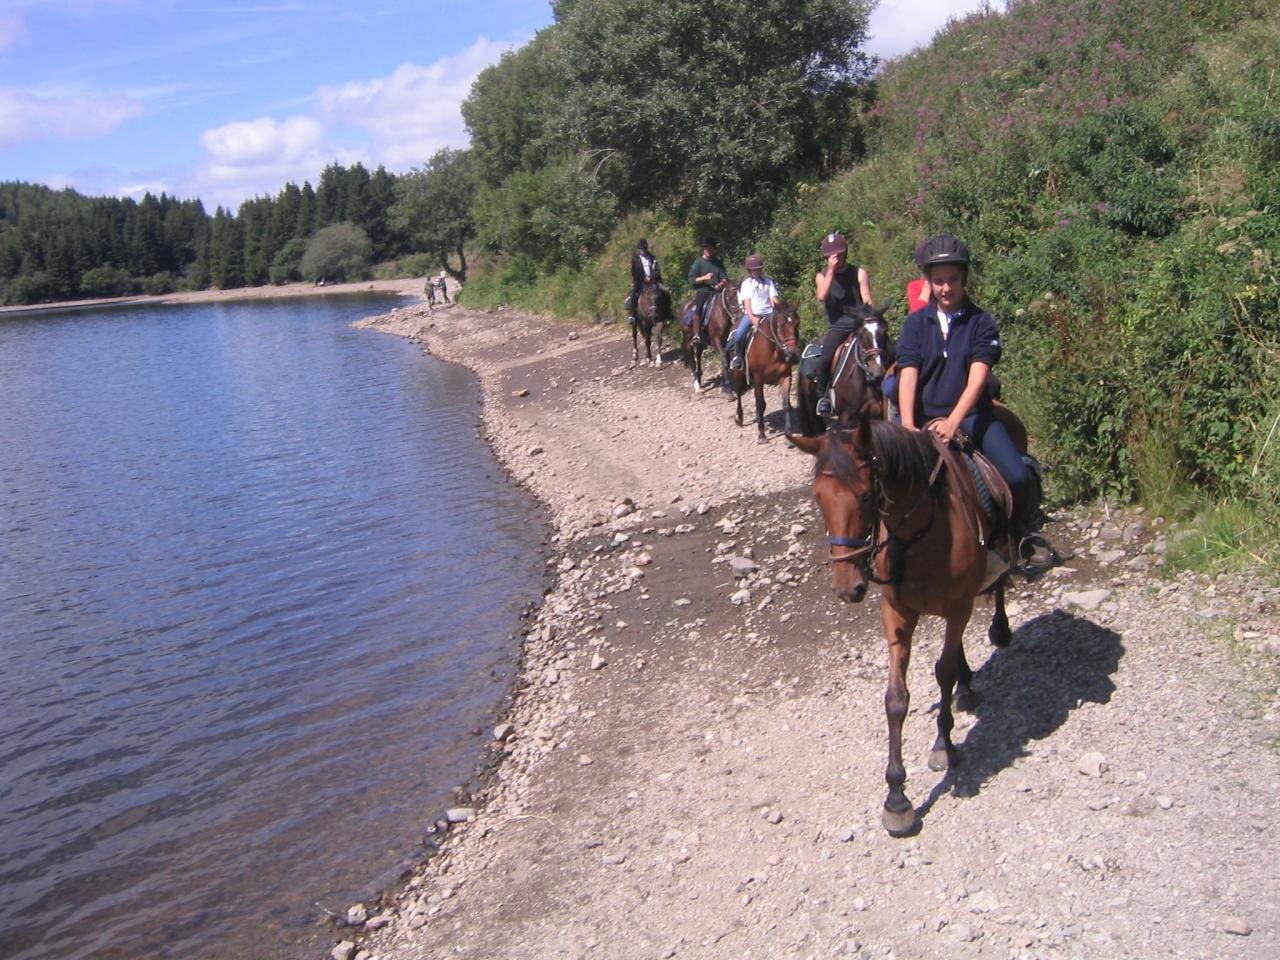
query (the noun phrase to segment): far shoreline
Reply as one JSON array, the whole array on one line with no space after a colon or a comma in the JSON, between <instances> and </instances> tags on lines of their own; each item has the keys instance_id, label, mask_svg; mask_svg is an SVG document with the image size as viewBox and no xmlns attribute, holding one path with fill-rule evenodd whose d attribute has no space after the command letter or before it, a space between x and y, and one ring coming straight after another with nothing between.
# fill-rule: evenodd
<instances>
[{"instance_id":1,"label":"far shoreline","mask_svg":"<svg viewBox=\"0 0 1280 960\"><path fill-rule=\"evenodd\" d=\"M281 299L363 293L371 293L415 297L422 300L425 277L326 284L321 286L306 282L239 288L183 291L166 294L102 298L34 304L0 306L0 315L24 314L104 306L161 304L172 305Z\"/></svg>"}]
</instances>

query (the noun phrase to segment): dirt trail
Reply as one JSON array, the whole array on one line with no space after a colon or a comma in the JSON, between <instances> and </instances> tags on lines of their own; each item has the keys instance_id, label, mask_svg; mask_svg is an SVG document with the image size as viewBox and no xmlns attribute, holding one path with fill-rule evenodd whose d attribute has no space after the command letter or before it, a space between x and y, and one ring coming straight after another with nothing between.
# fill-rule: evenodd
<instances>
[{"instance_id":1,"label":"dirt trail","mask_svg":"<svg viewBox=\"0 0 1280 960\"><path fill-rule=\"evenodd\" d=\"M918 630L905 741L911 798L924 817L918 836L893 840L878 825L885 788L884 654L875 601L842 606L829 590L821 522L807 490L808 461L774 431L767 445L731 422L732 405L713 391L695 400L683 367L633 367L620 330L583 328L516 314L409 308L366 322L478 370L485 390L484 428L510 473L548 504L555 522L557 584L528 632L520 687L488 751L501 760L491 781L463 804L475 811L402 888L368 909L372 920L336 932L337 955L399 960L434 958L1109 957L1280 957L1280 810L1279 589L1247 578L1163 578L1156 572L1165 536L1155 517L1077 512L1058 516L1047 532L1068 560L1037 583L1012 590L1013 645L996 651L984 639L990 610L980 605L966 641L980 703L956 725L964 766L948 775L928 771L938 625Z\"/></svg>"}]
</instances>

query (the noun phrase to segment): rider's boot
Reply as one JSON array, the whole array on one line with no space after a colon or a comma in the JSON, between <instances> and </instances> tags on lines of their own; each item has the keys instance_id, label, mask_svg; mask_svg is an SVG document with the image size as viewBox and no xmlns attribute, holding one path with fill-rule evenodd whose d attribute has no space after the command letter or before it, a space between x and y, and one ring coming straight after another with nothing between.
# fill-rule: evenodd
<instances>
[{"instance_id":1,"label":"rider's boot","mask_svg":"<svg viewBox=\"0 0 1280 960\"><path fill-rule=\"evenodd\" d=\"M826 377L819 373L815 378L815 391L819 398L816 404L815 412L822 417L834 417L834 410Z\"/></svg>"},{"instance_id":2,"label":"rider's boot","mask_svg":"<svg viewBox=\"0 0 1280 960\"><path fill-rule=\"evenodd\" d=\"M1017 562L1022 572L1029 575L1041 572L1051 567L1058 558L1055 552L1038 529L1039 505L1033 501L1029 503L1018 503L1017 514L1013 521L1014 541L1017 546Z\"/></svg>"},{"instance_id":3,"label":"rider's boot","mask_svg":"<svg viewBox=\"0 0 1280 960\"><path fill-rule=\"evenodd\" d=\"M731 365L731 369L736 370L743 370L745 366L745 355L748 338L745 334L736 338L734 345L734 356Z\"/></svg>"}]
</instances>

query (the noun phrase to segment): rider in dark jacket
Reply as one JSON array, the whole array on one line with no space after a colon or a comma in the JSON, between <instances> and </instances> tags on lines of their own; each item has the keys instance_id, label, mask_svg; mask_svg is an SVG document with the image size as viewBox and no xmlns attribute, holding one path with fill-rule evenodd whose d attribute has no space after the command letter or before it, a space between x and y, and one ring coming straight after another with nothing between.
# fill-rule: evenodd
<instances>
[{"instance_id":1,"label":"rider in dark jacket","mask_svg":"<svg viewBox=\"0 0 1280 960\"><path fill-rule=\"evenodd\" d=\"M631 292L625 303L628 314L628 322L634 326L636 319L635 312L637 308L639 295L647 278L658 284L662 283L660 268L657 258L650 252L647 240L643 238L637 242L637 250L631 261L631 269L632 287Z\"/></svg>"}]
</instances>

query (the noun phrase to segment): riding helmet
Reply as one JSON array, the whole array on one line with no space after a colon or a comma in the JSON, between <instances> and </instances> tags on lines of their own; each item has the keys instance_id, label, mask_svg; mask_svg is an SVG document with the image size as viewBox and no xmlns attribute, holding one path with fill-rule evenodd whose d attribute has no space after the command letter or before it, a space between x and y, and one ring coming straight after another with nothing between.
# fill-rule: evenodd
<instances>
[{"instance_id":1,"label":"riding helmet","mask_svg":"<svg viewBox=\"0 0 1280 960\"><path fill-rule=\"evenodd\" d=\"M841 232L833 231L824 236L821 246L821 252L824 257L843 252L847 252L848 248L848 242L845 236Z\"/></svg>"},{"instance_id":2,"label":"riding helmet","mask_svg":"<svg viewBox=\"0 0 1280 960\"><path fill-rule=\"evenodd\" d=\"M946 264L955 264L967 269L970 263L970 252L966 245L953 236L944 234L932 238L924 244L923 268Z\"/></svg>"},{"instance_id":3,"label":"riding helmet","mask_svg":"<svg viewBox=\"0 0 1280 960\"><path fill-rule=\"evenodd\" d=\"M637 249L648 252L648 244L647 239L641 238L637 244Z\"/></svg>"},{"instance_id":4,"label":"riding helmet","mask_svg":"<svg viewBox=\"0 0 1280 960\"><path fill-rule=\"evenodd\" d=\"M712 236L703 236L700 242L703 248L711 248L718 247L718 241Z\"/></svg>"},{"instance_id":5,"label":"riding helmet","mask_svg":"<svg viewBox=\"0 0 1280 960\"><path fill-rule=\"evenodd\" d=\"M763 269L764 263L763 257L758 254L754 253L746 257L744 265L746 270Z\"/></svg>"}]
</instances>

